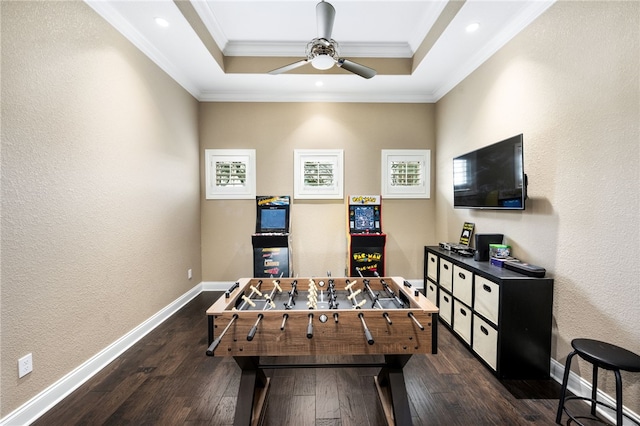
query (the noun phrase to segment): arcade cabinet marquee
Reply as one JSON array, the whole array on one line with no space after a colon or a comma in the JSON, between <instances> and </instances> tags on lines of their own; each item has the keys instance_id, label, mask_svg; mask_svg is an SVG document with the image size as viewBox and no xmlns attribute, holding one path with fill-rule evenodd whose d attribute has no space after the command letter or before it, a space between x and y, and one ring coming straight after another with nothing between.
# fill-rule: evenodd
<instances>
[{"instance_id":1,"label":"arcade cabinet marquee","mask_svg":"<svg viewBox=\"0 0 640 426\"><path fill-rule=\"evenodd\" d=\"M254 259L254 277L290 277L292 272L289 225L290 221L290 196L257 196L256 201L256 233L252 235L252 239Z\"/></svg>"},{"instance_id":2,"label":"arcade cabinet marquee","mask_svg":"<svg viewBox=\"0 0 640 426\"><path fill-rule=\"evenodd\" d=\"M348 201L348 259L349 277L385 275L385 251L386 235L382 232L381 223L381 195L351 195Z\"/></svg>"}]
</instances>

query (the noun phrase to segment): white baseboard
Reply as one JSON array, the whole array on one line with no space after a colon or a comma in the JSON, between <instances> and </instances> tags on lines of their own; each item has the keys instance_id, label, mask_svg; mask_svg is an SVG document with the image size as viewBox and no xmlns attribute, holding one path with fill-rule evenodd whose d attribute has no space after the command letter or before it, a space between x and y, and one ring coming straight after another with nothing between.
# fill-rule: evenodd
<instances>
[{"instance_id":1,"label":"white baseboard","mask_svg":"<svg viewBox=\"0 0 640 426\"><path fill-rule=\"evenodd\" d=\"M569 375L567 389L577 396L591 398L592 388L591 383L571 371ZM552 378L561 384L563 380L564 370L564 365L551 358L551 370L550 374ZM635 424L626 418L623 421L623 426L640 424L640 416L626 407L623 407L623 413L636 422ZM614 425L616 421L616 415L615 411L606 408L598 405L598 413ZM597 400L615 407L616 403L615 399L607 394L598 389L596 396ZM584 404L589 404L586 400Z\"/></svg>"},{"instance_id":2,"label":"white baseboard","mask_svg":"<svg viewBox=\"0 0 640 426\"><path fill-rule=\"evenodd\" d=\"M203 284L200 283L144 322L108 346L91 358L54 383L24 404L0 420L0 426L20 426L29 425L88 380L159 325L203 291Z\"/></svg>"}]
</instances>

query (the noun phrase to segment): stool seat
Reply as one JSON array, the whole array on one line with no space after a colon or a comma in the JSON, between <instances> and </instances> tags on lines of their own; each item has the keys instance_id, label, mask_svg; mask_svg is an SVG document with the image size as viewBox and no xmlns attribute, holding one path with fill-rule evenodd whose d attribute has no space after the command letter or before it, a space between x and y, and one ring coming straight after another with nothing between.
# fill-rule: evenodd
<instances>
[{"instance_id":1,"label":"stool seat","mask_svg":"<svg viewBox=\"0 0 640 426\"><path fill-rule=\"evenodd\" d=\"M576 399L588 401L591 405L590 420L599 420L596 411L596 406L600 405L615 411L616 415L616 426L623 426L623 418L627 418L634 423L639 424L623 412L622 387L622 379L619 371L640 372L640 356L628 350L612 344L592 339L579 338L572 340L571 344L574 350L567 357L556 419L556 424L561 424L563 411L568 415L570 423L574 422L578 425L583 425L565 406L565 401ZM593 365L591 398L577 396L566 396L572 358L576 355ZM616 400L615 407L597 399L598 373L598 368L613 371L616 383Z\"/></svg>"},{"instance_id":2,"label":"stool seat","mask_svg":"<svg viewBox=\"0 0 640 426\"><path fill-rule=\"evenodd\" d=\"M579 356L592 364L596 364L601 368L612 370L620 370L632 372L640 372L640 356L628 350L615 345L600 341L589 339L584 339L574 339L571 343L572 347L577 351Z\"/></svg>"}]
</instances>

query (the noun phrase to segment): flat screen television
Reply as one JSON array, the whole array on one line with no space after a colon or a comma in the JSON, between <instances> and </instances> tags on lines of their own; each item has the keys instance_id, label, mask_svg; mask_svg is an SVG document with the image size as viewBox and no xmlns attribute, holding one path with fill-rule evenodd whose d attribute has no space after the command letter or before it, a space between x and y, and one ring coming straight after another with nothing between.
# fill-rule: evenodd
<instances>
[{"instance_id":1,"label":"flat screen television","mask_svg":"<svg viewBox=\"0 0 640 426\"><path fill-rule=\"evenodd\" d=\"M524 169L523 135L521 134L457 157L453 161L454 208L509 210L525 210L527 179Z\"/></svg>"}]
</instances>

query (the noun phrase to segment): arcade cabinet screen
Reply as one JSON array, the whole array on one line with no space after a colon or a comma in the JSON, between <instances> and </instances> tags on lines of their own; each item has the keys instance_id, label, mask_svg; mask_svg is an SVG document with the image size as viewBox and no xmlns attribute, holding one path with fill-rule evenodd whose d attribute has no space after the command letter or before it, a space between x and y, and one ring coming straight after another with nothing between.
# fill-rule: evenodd
<instances>
[{"instance_id":1,"label":"arcade cabinet screen","mask_svg":"<svg viewBox=\"0 0 640 426\"><path fill-rule=\"evenodd\" d=\"M263 208L261 211L261 219L260 226L262 231L269 232L269 231L274 232L286 232L286 209L269 209Z\"/></svg>"},{"instance_id":2,"label":"arcade cabinet screen","mask_svg":"<svg viewBox=\"0 0 640 426\"><path fill-rule=\"evenodd\" d=\"M359 206L354 208L354 226L356 231L375 230L374 206Z\"/></svg>"}]
</instances>

